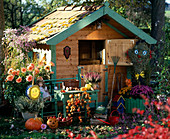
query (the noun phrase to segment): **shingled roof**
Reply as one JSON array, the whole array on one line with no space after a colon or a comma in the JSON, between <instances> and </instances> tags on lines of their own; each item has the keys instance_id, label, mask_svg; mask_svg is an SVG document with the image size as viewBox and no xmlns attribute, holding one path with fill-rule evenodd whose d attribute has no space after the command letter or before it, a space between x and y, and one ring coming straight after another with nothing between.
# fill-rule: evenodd
<instances>
[{"instance_id":1,"label":"shingled roof","mask_svg":"<svg viewBox=\"0 0 170 139\"><path fill-rule=\"evenodd\" d=\"M34 22L30 25L32 31L30 37L30 38L40 42L40 43L44 43L51 37L55 34L56 34L63 31L69 27L73 24L91 14L95 11L104 6L82 6L76 7L75 5L73 6L67 6L58 8L50 13L46 15L38 20Z\"/></svg>"},{"instance_id":2,"label":"shingled roof","mask_svg":"<svg viewBox=\"0 0 170 139\"><path fill-rule=\"evenodd\" d=\"M122 35L126 38L128 38L128 34L130 33L137 38L144 40L149 44L156 44L157 41L147 34L141 30L124 18L108 7L110 3L106 2L104 5L100 6L78 6L80 7L72 6L67 6L58 8L55 10L51 12L29 25L30 28L31 26L32 31L30 35L30 39L33 39L40 43L51 45L55 45L62 41L76 32L92 23L98 19L106 15L110 18L111 18L114 23L116 23L117 27L115 27L110 23L103 21L104 23ZM119 31L119 26L124 27L120 30ZM124 33L126 29L129 33Z\"/></svg>"}]
</instances>

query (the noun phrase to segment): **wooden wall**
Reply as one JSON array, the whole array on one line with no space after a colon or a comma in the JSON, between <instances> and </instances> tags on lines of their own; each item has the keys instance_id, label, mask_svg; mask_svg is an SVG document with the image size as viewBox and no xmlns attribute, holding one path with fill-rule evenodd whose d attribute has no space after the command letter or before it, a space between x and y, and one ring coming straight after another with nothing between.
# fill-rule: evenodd
<instances>
[{"instance_id":1,"label":"wooden wall","mask_svg":"<svg viewBox=\"0 0 170 139\"><path fill-rule=\"evenodd\" d=\"M79 55L78 40L100 40L119 39L124 39L124 37L106 25L104 23L102 26L102 29L97 30L93 27L95 26L90 26L90 25L82 29L76 33L67 38L63 41L56 45L56 62L57 74L57 78L68 78L75 77L78 72L77 65L78 67L79 61ZM113 73L114 68L111 64L108 68L109 77L108 78L108 93L110 97L110 95L111 88ZM104 84L105 81L104 78L100 84L99 102L105 101L104 100L103 93L105 93ZM71 49L71 54L68 60L67 61L65 57L63 54L63 49L65 46L69 46ZM118 71L121 72L126 78L126 67L123 67L119 66L116 71L117 73ZM95 71L98 69L101 73L102 71L102 76L104 76L104 73L103 68L106 66L102 65L98 65ZM93 65L88 65L84 66L84 72L90 69L96 67ZM116 85L115 85L114 89L115 91L116 89Z\"/></svg>"},{"instance_id":2,"label":"wooden wall","mask_svg":"<svg viewBox=\"0 0 170 139\"><path fill-rule=\"evenodd\" d=\"M106 25L104 23L102 26L102 29L98 30L94 29L94 27L90 25L82 29L76 33L67 38L63 41L56 45L56 58L57 78L64 78L75 77L78 71L77 67L79 62L79 58L78 60L79 55L78 44L78 40L98 40L117 39L121 39L124 37L122 36ZM67 61L63 54L63 48L68 45L71 49L71 55Z\"/></svg>"}]
</instances>

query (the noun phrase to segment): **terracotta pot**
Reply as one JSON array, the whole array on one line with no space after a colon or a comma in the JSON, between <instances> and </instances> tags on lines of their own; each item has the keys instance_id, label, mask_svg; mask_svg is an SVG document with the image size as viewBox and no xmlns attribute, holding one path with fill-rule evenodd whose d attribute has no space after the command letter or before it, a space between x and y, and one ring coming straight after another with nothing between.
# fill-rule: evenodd
<instances>
[{"instance_id":1,"label":"terracotta pot","mask_svg":"<svg viewBox=\"0 0 170 139\"><path fill-rule=\"evenodd\" d=\"M31 118L36 118L34 117L38 115L38 112L31 113L27 111L28 112L22 112L22 117L23 115L24 120L27 120Z\"/></svg>"}]
</instances>

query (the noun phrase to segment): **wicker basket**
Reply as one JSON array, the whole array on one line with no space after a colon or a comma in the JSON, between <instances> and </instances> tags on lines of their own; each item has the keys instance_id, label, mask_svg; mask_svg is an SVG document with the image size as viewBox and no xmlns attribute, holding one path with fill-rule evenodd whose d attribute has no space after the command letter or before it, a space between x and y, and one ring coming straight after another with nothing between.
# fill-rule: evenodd
<instances>
[{"instance_id":1,"label":"wicker basket","mask_svg":"<svg viewBox=\"0 0 170 139\"><path fill-rule=\"evenodd\" d=\"M57 122L59 123L59 127L71 126L70 125L72 124L73 118L72 117L68 120L63 122L61 121Z\"/></svg>"}]
</instances>

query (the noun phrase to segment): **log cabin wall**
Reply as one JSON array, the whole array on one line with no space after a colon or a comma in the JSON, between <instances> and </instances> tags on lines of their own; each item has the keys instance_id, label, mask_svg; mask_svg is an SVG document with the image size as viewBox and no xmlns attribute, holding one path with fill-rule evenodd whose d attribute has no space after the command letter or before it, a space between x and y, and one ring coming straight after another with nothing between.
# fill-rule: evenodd
<instances>
[{"instance_id":1,"label":"log cabin wall","mask_svg":"<svg viewBox=\"0 0 170 139\"><path fill-rule=\"evenodd\" d=\"M81 40L100 40L119 39L124 39L124 37L103 23L102 25L102 29L98 29L98 30L92 25L90 25L82 29L76 33L67 38L58 44L56 46L56 60L57 78L68 78L75 77L78 72L78 70L77 66L79 66L79 50L78 41ZM108 68L108 90L110 95L111 86L112 82L113 70L114 68L111 64ZM63 49L65 46L69 46L71 49L71 54L68 60L67 61L65 57L63 54ZM103 98L104 88L104 79L101 84L100 82L100 89L102 92L103 93L99 93L99 102L104 101L102 98ZM118 66L117 69L117 71L119 71L123 73L125 78L126 76L126 67L124 66ZM104 65L100 66L101 65L96 65L95 71L97 71L98 67L100 72L102 72L102 68L104 68ZM86 69L90 69L90 65L86 65L85 68L84 72L88 70ZM114 87L115 89L113 90L116 90L116 85ZM104 75L103 72L102 75L103 76Z\"/></svg>"}]
</instances>

